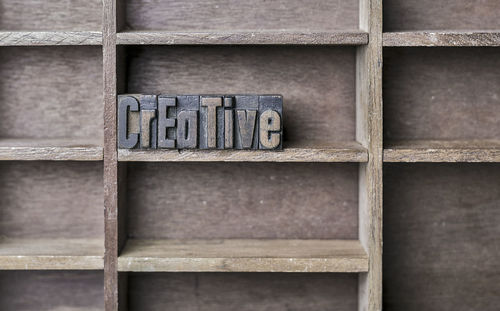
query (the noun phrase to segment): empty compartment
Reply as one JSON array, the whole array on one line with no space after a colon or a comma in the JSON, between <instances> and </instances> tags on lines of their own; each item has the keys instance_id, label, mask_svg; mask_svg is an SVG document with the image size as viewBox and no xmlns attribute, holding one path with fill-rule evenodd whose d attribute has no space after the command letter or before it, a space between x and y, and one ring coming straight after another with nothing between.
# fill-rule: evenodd
<instances>
[{"instance_id":1,"label":"empty compartment","mask_svg":"<svg viewBox=\"0 0 500 311\"><path fill-rule=\"evenodd\" d=\"M129 238L154 239L166 238L171 239L258 239L262 238L275 239L357 239L358 223L358 164L296 163L135 163L131 163L128 168L127 204L128 212L128 234Z\"/></svg>"},{"instance_id":2,"label":"empty compartment","mask_svg":"<svg viewBox=\"0 0 500 311\"><path fill-rule=\"evenodd\" d=\"M196 47L191 46L157 47L128 47L128 61L127 92L149 94L246 94L283 94L284 147L328 146L334 142L355 140L355 48L345 47L289 47L267 46L228 47L218 46Z\"/></svg>"},{"instance_id":3,"label":"empty compartment","mask_svg":"<svg viewBox=\"0 0 500 311\"><path fill-rule=\"evenodd\" d=\"M16 311L20 310L27 311L51 310L56 311L99 311L104 310L103 273L96 271L2 271L0 274L0 309L4 311Z\"/></svg>"},{"instance_id":4,"label":"empty compartment","mask_svg":"<svg viewBox=\"0 0 500 311\"><path fill-rule=\"evenodd\" d=\"M387 166L384 173L384 294L384 310L497 310L500 302L500 260L500 225L500 166L496 164L393 164Z\"/></svg>"},{"instance_id":5,"label":"empty compartment","mask_svg":"<svg viewBox=\"0 0 500 311\"><path fill-rule=\"evenodd\" d=\"M51 1L35 0L26 1L24 0L2 0L0 7L0 30L9 31L58 31L63 30L82 31L89 30L100 31L102 22L102 0L49 0Z\"/></svg>"},{"instance_id":6,"label":"empty compartment","mask_svg":"<svg viewBox=\"0 0 500 311\"><path fill-rule=\"evenodd\" d=\"M488 48L390 48L385 50L384 63L384 138L386 142L416 140L456 140L460 141L483 140L497 140L500 132L500 90L498 86L500 82L500 50Z\"/></svg>"},{"instance_id":7,"label":"empty compartment","mask_svg":"<svg viewBox=\"0 0 500 311\"><path fill-rule=\"evenodd\" d=\"M0 57L2 61L0 65L0 93L3 99L0 111L0 141L6 144L25 145L37 146L42 145L53 146L76 145L102 145L103 133L102 68L102 58L101 47L7 47L0 49Z\"/></svg>"},{"instance_id":8,"label":"empty compartment","mask_svg":"<svg viewBox=\"0 0 500 311\"><path fill-rule=\"evenodd\" d=\"M500 12L500 2L497 0L384 0L384 31L404 31L427 30L481 30L500 29L500 20L497 13Z\"/></svg>"},{"instance_id":9,"label":"empty compartment","mask_svg":"<svg viewBox=\"0 0 500 311\"><path fill-rule=\"evenodd\" d=\"M326 31L339 30L358 30L358 0L337 1L315 0L305 2L298 0L262 1L264 0L236 1L170 0L166 1L156 0L121 0L126 8L126 16L125 27L129 30L207 31L251 31L274 30L297 30L301 31L316 30Z\"/></svg>"},{"instance_id":10,"label":"empty compartment","mask_svg":"<svg viewBox=\"0 0 500 311\"><path fill-rule=\"evenodd\" d=\"M141 273L129 273L128 280L128 310L175 310L184 311L195 310L216 311L233 310L275 310L279 311L292 310L328 310L351 311L357 310L357 274L327 274L245 273L157 273L153 274Z\"/></svg>"}]
</instances>

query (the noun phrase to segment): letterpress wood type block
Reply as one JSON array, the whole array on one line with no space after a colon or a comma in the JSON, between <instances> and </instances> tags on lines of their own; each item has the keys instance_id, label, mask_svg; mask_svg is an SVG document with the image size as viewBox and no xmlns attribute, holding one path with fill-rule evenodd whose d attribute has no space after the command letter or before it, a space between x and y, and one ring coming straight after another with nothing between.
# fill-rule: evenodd
<instances>
[{"instance_id":1,"label":"letterpress wood type block","mask_svg":"<svg viewBox=\"0 0 500 311\"><path fill-rule=\"evenodd\" d=\"M200 96L200 111L199 116L200 120L199 139L199 149L214 149L216 148L223 149L224 144L223 140L224 124L224 113L223 100L222 96Z\"/></svg>"},{"instance_id":2,"label":"letterpress wood type block","mask_svg":"<svg viewBox=\"0 0 500 311\"><path fill-rule=\"evenodd\" d=\"M282 149L283 133L283 120L282 116L283 108L283 100L281 95L263 95L259 97L259 149Z\"/></svg>"},{"instance_id":3,"label":"letterpress wood type block","mask_svg":"<svg viewBox=\"0 0 500 311\"><path fill-rule=\"evenodd\" d=\"M235 149L258 149L258 129L257 116L259 105L259 97L256 95L239 95L235 97Z\"/></svg>"},{"instance_id":4,"label":"letterpress wood type block","mask_svg":"<svg viewBox=\"0 0 500 311\"><path fill-rule=\"evenodd\" d=\"M223 148L228 149L234 149L234 120L233 97L229 96L224 98L224 133L223 131L224 144Z\"/></svg>"},{"instance_id":5,"label":"letterpress wood type block","mask_svg":"<svg viewBox=\"0 0 500 311\"><path fill-rule=\"evenodd\" d=\"M140 122L141 131L140 140L140 144L141 148L148 149L146 148L157 149L157 120L156 116L157 106L157 95L140 95L140 107L141 113Z\"/></svg>"},{"instance_id":6,"label":"letterpress wood type block","mask_svg":"<svg viewBox=\"0 0 500 311\"><path fill-rule=\"evenodd\" d=\"M129 117L131 113L135 114L139 114L139 105L138 101L135 97L127 95L119 95L118 98L118 148L124 148L129 149L134 148L137 146L139 139L139 128L138 123L134 128L131 123L137 122L140 120L137 118L134 120Z\"/></svg>"},{"instance_id":7,"label":"letterpress wood type block","mask_svg":"<svg viewBox=\"0 0 500 311\"><path fill-rule=\"evenodd\" d=\"M197 148L198 144L198 123L199 101L199 96L188 96L177 96L177 149L188 149Z\"/></svg>"},{"instance_id":8,"label":"letterpress wood type block","mask_svg":"<svg viewBox=\"0 0 500 311\"><path fill-rule=\"evenodd\" d=\"M158 148L175 148L176 130L176 109L177 99L175 96L159 95L158 98L158 129L157 134L158 138L157 145Z\"/></svg>"}]
</instances>

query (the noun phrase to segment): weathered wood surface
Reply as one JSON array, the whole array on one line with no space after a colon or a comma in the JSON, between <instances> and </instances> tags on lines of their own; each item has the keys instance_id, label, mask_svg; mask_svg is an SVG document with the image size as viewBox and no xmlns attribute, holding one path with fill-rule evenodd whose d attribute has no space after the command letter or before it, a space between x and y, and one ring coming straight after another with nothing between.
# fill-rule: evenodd
<instances>
[{"instance_id":1,"label":"weathered wood surface","mask_svg":"<svg viewBox=\"0 0 500 311\"><path fill-rule=\"evenodd\" d=\"M0 31L0 46L53 46L76 45L102 45L102 32L96 31Z\"/></svg>"},{"instance_id":2,"label":"weathered wood surface","mask_svg":"<svg viewBox=\"0 0 500 311\"><path fill-rule=\"evenodd\" d=\"M30 30L45 31L87 31L91 30L100 31L102 23L102 0L52 0L48 1L32 0L2 0L0 12L0 29L8 31Z\"/></svg>"},{"instance_id":3,"label":"weathered wood surface","mask_svg":"<svg viewBox=\"0 0 500 311\"><path fill-rule=\"evenodd\" d=\"M384 162L500 162L500 141L496 140L482 140L442 141L434 141L410 140L408 141L403 141L387 142L384 151Z\"/></svg>"},{"instance_id":4,"label":"weathered wood surface","mask_svg":"<svg viewBox=\"0 0 500 311\"><path fill-rule=\"evenodd\" d=\"M387 47L417 47L419 46L426 47L496 47L500 46L500 33L496 31L417 31L412 32L387 32L383 34L383 45Z\"/></svg>"},{"instance_id":5,"label":"weathered wood surface","mask_svg":"<svg viewBox=\"0 0 500 311\"><path fill-rule=\"evenodd\" d=\"M323 32L291 31L239 31L190 32L164 31L125 31L117 34L117 44L126 45L177 45L181 44L198 45L272 45L360 45L368 44L368 35L366 32L356 31L345 32L341 31Z\"/></svg>"},{"instance_id":6,"label":"weathered wood surface","mask_svg":"<svg viewBox=\"0 0 500 311\"><path fill-rule=\"evenodd\" d=\"M0 309L9 311L13 310L34 311L46 310L57 311L103 311L103 275L102 271L0 271L0 278Z\"/></svg>"},{"instance_id":7,"label":"weathered wood surface","mask_svg":"<svg viewBox=\"0 0 500 311\"><path fill-rule=\"evenodd\" d=\"M103 147L98 145L98 142L78 139L0 139L0 160L9 160L13 161L24 160L49 160L94 161L103 161Z\"/></svg>"},{"instance_id":8,"label":"weathered wood surface","mask_svg":"<svg viewBox=\"0 0 500 311\"><path fill-rule=\"evenodd\" d=\"M500 49L488 48L410 48L386 49L384 56L384 135L385 141L404 140L478 140L497 139L500 132L500 87L500 70Z\"/></svg>"},{"instance_id":9,"label":"weathered wood surface","mask_svg":"<svg viewBox=\"0 0 500 311\"><path fill-rule=\"evenodd\" d=\"M15 238L103 238L103 198L102 162L40 162L36 161L22 162L1 161L0 166L0 185L0 206L2 206L2 213L0 219L0 236Z\"/></svg>"},{"instance_id":10,"label":"weathered wood surface","mask_svg":"<svg viewBox=\"0 0 500 311\"><path fill-rule=\"evenodd\" d=\"M129 310L173 310L194 311L198 310L213 311L228 311L239 310L243 311L266 310L284 311L289 310L326 310L351 311L356 309L357 303L357 275L353 274L309 273L129 273Z\"/></svg>"},{"instance_id":11,"label":"weathered wood surface","mask_svg":"<svg viewBox=\"0 0 500 311\"><path fill-rule=\"evenodd\" d=\"M491 29L496 30L500 29L500 21L498 18L498 12L500 12L500 2L497 0L437 0L384 0L384 31L430 30L441 30L445 29L466 30L474 29L481 30Z\"/></svg>"},{"instance_id":12,"label":"weathered wood surface","mask_svg":"<svg viewBox=\"0 0 500 311\"><path fill-rule=\"evenodd\" d=\"M358 29L358 0L331 1L317 0L310 0L305 2L300 0L285 0L273 1L251 0L193 0L189 1L181 0L124 0L126 4L126 27L137 30L197 31L234 29L241 30L352 30Z\"/></svg>"},{"instance_id":13,"label":"weathered wood surface","mask_svg":"<svg viewBox=\"0 0 500 311\"><path fill-rule=\"evenodd\" d=\"M384 202L384 310L445 310L482 310L491 311L498 310L500 286L500 247L500 208L500 166L496 164L420 164L394 164L386 165L384 177L385 185Z\"/></svg>"},{"instance_id":14,"label":"weathered wood surface","mask_svg":"<svg viewBox=\"0 0 500 311\"><path fill-rule=\"evenodd\" d=\"M4 238L0 238L0 266L2 270L103 270L104 239L63 239L59 238L51 239L40 239L36 238L25 239L15 238L16 239Z\"/></svg>"},{"instance_id":15,"label":"weathered wood surface","mask_svg":"<svg viewBox=\"0 0 500 311\"><path fill-rule=\"evenodd\" d=\"M169 94L282 94L284 99L284 142L288 142L308 144L312 141L355 141L355 49L350 47L316 47L248 46L242 47L212 46L197 47L189 46L156 46L154 47L132 47L128 49L128 93Z\"/></svg>"},{"instance_id":16,"label":"weathered wood surface","mask_svg":"<svg viewBox=\"0 0 500 311\"><path fill-rule=\"evenodd\" d=\"M208 151L172 150L161 150L151 151L118 149L118 161L164 162L366 162L368 159L368 153L359 143L351 142L337 142L339 143L321 144L314 146L294 146L293 144L285 145L283 151L277 152L251 150L212 150Z\"/></svg>"},{"instance_id":17,"label":"weathered wood surface","mask_svg":"<svg viewBox=\"0 0 500 311\"><path fill-rule=\"evenodd\" d=\"M0 111L0 137L5 138L51 138L66 137L102 141L103 136L102 73L102 60L100 47L83 46L79 47L61 47L5 47L0 49L0 93L2 97L2 103Z\"/></svg>"},{"instance_id":18,"label":"weathered wood surface","mask_svg":"<svg viewBox=\"0 0 500 311\"><path fill-rule=\"evenodd\" d=\"M159 271L174 272L366 272L368 268L368 258L359 241L353 240L215 240L136 240L132 239L128 241L118 260L118 270L123 271L144 271L155 272Z\"/></svg>"},{"instance_id":19,"label":"weathered wood surface","mask_svg":"<svg viewBox=\"0 0 500 311\"><path fill-rule=\"evenodd\" d=\"M128 163L128 186L127 190L128 218L128 233L130 238L204 239L221 238L319 239L357 239L358 191L358 165L354 163L333 164L329 163Z\"/></svg>"}]
</instances>

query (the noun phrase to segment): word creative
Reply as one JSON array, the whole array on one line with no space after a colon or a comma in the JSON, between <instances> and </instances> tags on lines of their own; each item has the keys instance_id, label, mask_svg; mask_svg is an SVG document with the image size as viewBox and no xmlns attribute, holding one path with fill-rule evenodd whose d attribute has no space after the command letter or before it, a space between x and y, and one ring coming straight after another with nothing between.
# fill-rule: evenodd
<instances>
[{"instance_id":1,"label":"word creative","mask_svg":"<svg viewBox=\"0 0 500 311\"><path fill-rule=\"evenodd\" d=\"M119 95L118 100L118 147L124 149L138 148L143 149L195 149L255 149L278 150L282 149L283 130L282 125L283 100L281 95Z\"/></svg>"}]
</instances>

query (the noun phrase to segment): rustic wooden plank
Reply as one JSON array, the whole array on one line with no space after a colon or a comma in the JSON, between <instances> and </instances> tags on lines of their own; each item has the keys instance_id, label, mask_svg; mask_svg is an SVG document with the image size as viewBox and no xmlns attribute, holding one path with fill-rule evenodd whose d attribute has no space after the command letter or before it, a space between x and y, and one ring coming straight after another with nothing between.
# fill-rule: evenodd
<instances>
[{"instance_id":1,"label":"rustic wooden plank","mask_svg":"<svg viewBox=\"0 0 500 311\"><path fill-rule=\"evenodd\" d=\"M26 238L0 238L0 267L4 270L102 270L104 266L103 258L104 252L104 239L66 239L56 238L52 239Z\"/></svg>"},{"instance_id":2,"label":"rustic wooden plank","mask_svg":"<svg viewBox=\"0 0 500 311\"><path fill-rule=\"evenodd\" d=\"M344 32L340 31L326 32L286 31L260 31L200 32L183 32L161 31L125 31L117 34L117 44L124 45L178 45L182 44L197 45L270 45L364 45L368 43L368 33L359 31Z\"/></svg>"},{"instance_id":3,"label":"rustic wooden plank","mask_svg":"<svg viewBox=\"0 0 500 311\"><path fill-rule=\"evenodd\" d=\"M98 31L0 31L0 46L54 46L77 45L102 45L102 32Z\"/></svg>"},{"instance_id":4,"label":"rustic wooden plank","mask_svg":"<svg viewBox=\"0 0 500 311\"><path fill-rule=\"evenodd\" d=\"M500 33L497 31L410 31L406 32L387 32L383 34L383 43L384 47L451 47L496 47L500 46Z\"/></svg>"},{"instance_id":5,"label":"rustic wooden plank","mask_svg":"<svg viewBox=\"0 0 500 311\"><path fill-rule=\"evenodd\" d=\"M132 239L128 241L124 250L118 260L118 267L119 271L180 272L366 272L368 268L368 258L359 241L351 240L242 240L238 239L220 240L136 240Z\"/></svg>"},{"instance_id":6,"label":"rustic wooden plank","mask_svg":"<svg viewBox=\"0 0 500 311\"><path fill-rule=\"evenodd\" d=\"M0 139L0 160L8 160L12 161L25 160L53 160L58 161L62 160L75 161L103 161L103 147L98 145L95 141L90 141L79 139Z\"/></svg>"},{"instance_id":7,"label":"rustic wooden plank","mask_svg":"<svg viewBox=\"0 0 500 311\"><path fill-rule=\"evenodd\" d=\"M356 131L357 141L367 148L369 155L368 163L360 165L359 174L359 239L369 257L369 268L367 274L360 274L358 294L358 311L377 311L382 310L382 240L383 180L382 176L383 162L383 146L382 71L383 62L382 31L382 0L361 0L360 5L360 29L367 31L370 37L369 45L358 47L356 83L357 90L356 99Z\"/></svg>"},{"instance_id":8,"label":"rustic wooden plank","mask_svg":"<svg viewBox=\"0 0 500 311\"><path fill-rule=\"evenodd\" d=\"M384 149L384 162L500 162L500 141L494 140L462 140L448 141L426 140L409 140L407 141L395 141L387 143Z\"/></svg>"},{"instance_id":9,"label":"rustic wooden plank","mask_svg":"<svg viewBox=\"0 0 500 311\"><path fill-rule=\"evenodd\" d=\"M340 143L322 146L322 145L308 147L304 146L285 145L284 151L274 152L262 150L202 150L160 150L150 151L123 149L118 149L118 161L168 162L272 162L366 162L368 158L367 150L357 143L353 142L338 142Z\"/></svg>"}]
</instances>

